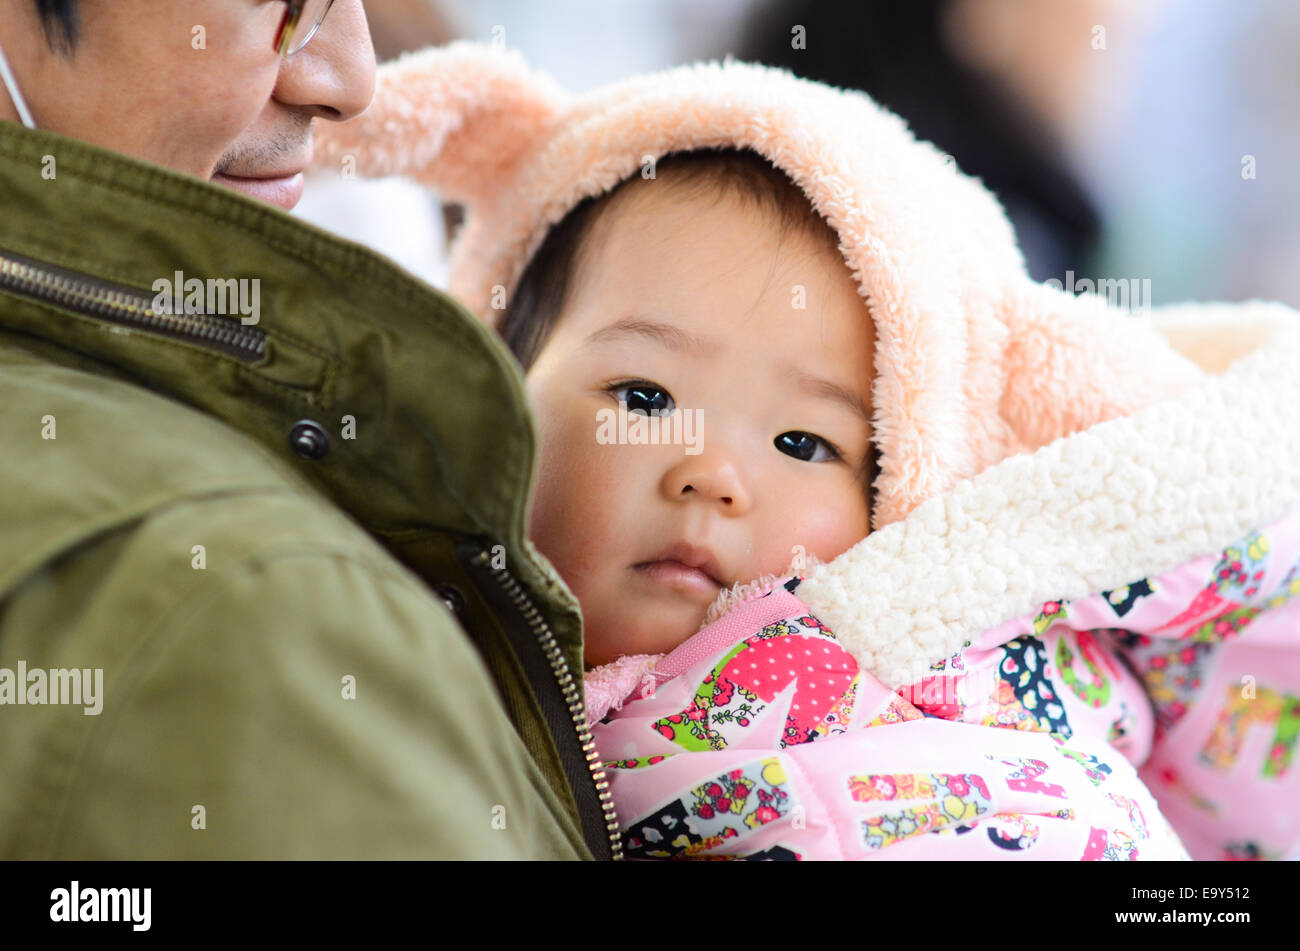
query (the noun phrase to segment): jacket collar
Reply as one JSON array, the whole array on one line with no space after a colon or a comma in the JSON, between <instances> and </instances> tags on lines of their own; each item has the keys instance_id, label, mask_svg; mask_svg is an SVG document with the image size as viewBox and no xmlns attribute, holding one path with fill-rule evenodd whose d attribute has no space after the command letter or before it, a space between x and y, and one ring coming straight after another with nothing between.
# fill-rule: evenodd
<instances>
[{"instance_id":1,"label":"jacket collar","mask_svg":"<svg viewBox=\"0 0 1300 951\"><path fill-rule=\"evenodd\" d=\"M511 571L569 618L555 629L567 658L581 669L577 605L552 568L525 541L525 515L532 484L536 437L518 368L496 335L453 299L406 274L387 259L227 189L61 136L0 121L0 184L6 208L0 231L0 250L153 294L160 278L259 280L259 328L266 333L266 356L252 365L203 346L140 331L109 333L94 321L70 316L15 328L9 308L0 308L0 329L17 329L55 343L80 365L105 367L230 424L290 463L400 557L436 532L475 536L504 544ZM317 461L301 458L290 447L290 432L304 418L318 423L329 436L330 451ZM345 416L354 419L354 438L344 438Z\"/></svg>"}]
</instances>

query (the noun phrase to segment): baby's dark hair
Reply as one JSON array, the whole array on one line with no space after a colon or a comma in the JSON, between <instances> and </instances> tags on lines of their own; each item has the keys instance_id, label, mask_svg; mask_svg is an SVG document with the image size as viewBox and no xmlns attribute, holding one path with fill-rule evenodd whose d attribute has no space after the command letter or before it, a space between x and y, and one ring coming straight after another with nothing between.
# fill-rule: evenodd
<instances>
[{"instance_id":1,"label":"baby's dark hair","mask_svg":"<svg viewBox=\"0 0 1300 951\"><path fill-rule=\"evenodd\" d=\"M498 326L502 338L525 371L529 369L551 334L581 263L585 240L599 216L616 194L641 177L638 173L602 195L585 198L551 229L524 271ZM655 176L666 170L674 170L674 186L688 189L687 196L712 196L715 200L728 190L778 215L783 234L796 227L823 240L838 255L838 236L812 206L802 191L787 175L753 150L727 147L670 153L655 162Z\"/></svg>"},{"instance_id":2,"label":"baby's dark hair","mask_svg":"<svg viewBox=\"0 0 1300 951\"><path fill-rule=\"evenodd\" d=\"M552 227L526 267L498 325L499 334L526 374L549 339L580 269L587 238L600 215L619 192L642 177L638 173L602 195L588 197L576 205L559 223ZM802 190L782 171L752 149L723 147L670 153L654 163L655 178L667 169L673 172L673 187L686 189L684 197L718 198L729 191L778 217L782 236L797 229L823 243L839 256L839 236L814 208ZM868 489L879 470L879 454L873 443L859 477Z\"/></svg>"}]
</instances>

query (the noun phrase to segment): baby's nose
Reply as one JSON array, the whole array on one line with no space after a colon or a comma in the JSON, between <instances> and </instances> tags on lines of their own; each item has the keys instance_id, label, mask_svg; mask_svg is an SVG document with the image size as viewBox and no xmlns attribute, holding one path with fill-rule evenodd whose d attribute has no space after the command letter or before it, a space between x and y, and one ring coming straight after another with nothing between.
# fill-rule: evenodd
<instances>
[{"instance_id":1,"label":"baby's nose","mask_svg":"<svg viewBox=\"0 0 1300 951\"><path fill-rule=\"evenodd\" d=\"M720 455L701 456L689 457L667 474L666 490L670 499L677 500L695 499L720 502L729 514L740 514L749 509L751 503L750 494L742 474L735 462Z\"/></svg>"}]
</instances>

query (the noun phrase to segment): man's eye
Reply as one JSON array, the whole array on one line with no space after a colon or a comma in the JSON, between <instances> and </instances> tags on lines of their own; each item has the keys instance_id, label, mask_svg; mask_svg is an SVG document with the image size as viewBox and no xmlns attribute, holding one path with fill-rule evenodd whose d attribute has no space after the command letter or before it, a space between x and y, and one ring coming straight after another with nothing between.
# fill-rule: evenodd
<instances>
[{"instance_id":1,"label":"man's eye","mask_svg":"<svg viewBox=\"0 0 1300 951\"><path fill-rule=\"evenodd\" d=\"M839 452L828 441L805 432L794 431L780 434L774 441L775 446L782 452L804 461L821 462L840 458Z\"/></svg>"},{"instance_id":2,"label":"man's eye","mask_svg":"<svg viewBox=\"0 0 1300 951\"><path fill-rule=\"evenodd\" d=\"M663 388L648 382L640 381L628 384L616 384L607 390L620 401L627 403L628 413L640 413L647 416L652 415L665 416L671 414L675 407L674 399ZM626 396L620 396L621 393L626 393Z\"/></svg>"}]
</instances>

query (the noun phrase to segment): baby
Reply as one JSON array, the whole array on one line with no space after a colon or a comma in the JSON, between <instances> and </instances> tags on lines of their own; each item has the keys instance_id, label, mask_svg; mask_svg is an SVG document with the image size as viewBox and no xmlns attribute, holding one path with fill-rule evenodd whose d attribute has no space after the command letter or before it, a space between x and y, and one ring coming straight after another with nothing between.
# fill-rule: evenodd
<instances>
[{"instance_id":1,"label":"baby","mask_svg":"<svg viewBox=\"0 0 1300 951\"><path fill-rule=\"evenodd\" d=\"M876 454L872 442L873 323L829 227L790 179L752 151L732 148L674 153L656 162L654 178L632 177L599 198L587 198L550 230L521 277L499 330L524 369L542 445L530 535L579 599L584 616L589 711L621 813L626 855L639 858L732 855L767 858L842 857L896 846L924 832L959 833L991 810L995 796L980 773L870 773L861 746L839 741L828 773L803 758L799 766L824 801L845 781L834 768L864 770L847 780L846 793L859 804L898 797L939 802L871 819L805 806L782 756L754 757L754 746L786 751L870 725L895 724L958 712L957 691L919 689L895 695L868 681L828 627L795 598L798 561L830 561L868 535ZM1111 783L1126 824L1082 843L1083 856L1136 857L1151 838L1160 857L1186 855L1138 784ZM1102 644L1070 638L1062 649L1087 650L1114 682L1114 697L1092 712L1101 739L1122 741L1151 727L1140 683ZM609 444L596 436L603 411L614 405L641 414L697 413L706 421L696 454L679 445ZM1031 729L1070 737L1067 709L1038 670L1033 681L1002 698L1004 726L1022 730L1028 701ZM1009 792L1063 792L1044 759L1000 753ZM996 849L1028 850L1044 821L1004 812L987 818ZM740 769L713 767L699 755L684 785L665 763L677 750L728 756L732 768L740 748ZM1083 768L1072 784L1078 788L1114 770L1104 758L1072 748L1057 744ZM862 824L857 848L827 848L832 830ZM1032 672L1037 644L1012 642L1012 652ZM1070 824L1061 803L1049 803L1043 815ZM735 609L701 631L712 607ZM933 837L939 852L952 855L952 844ZM995 697L1003 681L984 685Z\"/></svg>"},{"instance_id":2,"label":"baby","mask_svg":"<svg viewBox=\"0 0 1300 951\"><path fill-rule=\"evenodd\" d=\"M1029 279L1004 212L987 191L867 97L732 60L632 78L574 100L512 54L461 42L386 66L372 108L359 122L322 133L320 161L351 161L364 175L410 173L468 209L452 252L450 290L499 332L523 369L541 442L530 536L577 598L583 613L587 716L627 857L1087 859L1283 857L1300 853L1300 770L1291 765L1300 729L1300 318L1277 305L1183 307L1138 320L1091 296L1077 297ZM632 419L666 424L690 413L691 442L637 438Z\"/></svg>"},{"instance_id":3,"label":"baby","mask_svg":"<svg viewBox=\"0 0 1300 951\"><path fill-rule=\"evenodd\" d=\"M599 201L588 200L552 230L525 272L499 329L524 367L540 433L542 450L530 535L579 599L584 617L585 660L592 667L626 655L666 653L694 634L722 589L785 569L799 550L828 561L867 535L875 454L871 442L872 321L837 248L836 236L787 177L751 151L713 150L677 154L658 161L654 179L633 178ZM612 406L632 413L695 413L699 452L687 453L681 445L608 445L597 442L598 416Z\"/></svg>"}]
</instances>

